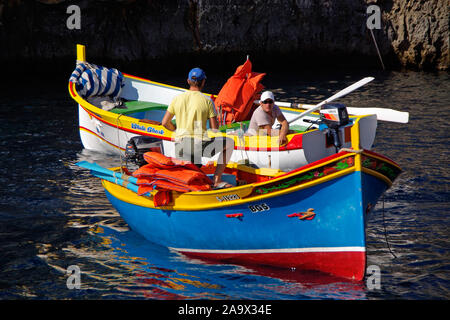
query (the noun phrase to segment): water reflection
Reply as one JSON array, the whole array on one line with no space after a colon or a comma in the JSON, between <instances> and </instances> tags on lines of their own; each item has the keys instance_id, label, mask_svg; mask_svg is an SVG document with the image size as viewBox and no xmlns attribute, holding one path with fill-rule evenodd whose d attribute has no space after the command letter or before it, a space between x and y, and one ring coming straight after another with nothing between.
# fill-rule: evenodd
<instances>
[{"instance_id":1,"label":"water reflection","mask_svg":"<svg viewBox=\"0 0 450 320\"><path fill-rule=\"evenodd\" d=\"M231 277L236 278L240 276L245 277L250 275L267 278L271 279L265 283L261 283L261 287L278 294L282 297L287 297L299 299L318 299L322 298L329 299L365 299L366 293L364 282L360 281L354 281L337 277L320 272L295 269L274 268L274 267L255 265L237 265L233 264L231 269L226 273ZM178 254L180 261L208 266L221 265L211 260L186 257L182 254ZM272 297L266 297L268 300Z\"/></svg>"},{"instance_id":2,"label":"water reflection","mask_svg":"<svg viewBox=\"0 0 450 320\"><path fill-rule=\"evenodd\" d=\"M271 299L275 297L292 299L327 298L327 291L332 293L329 298L361 299L365 297L363 284L350 282L320 273L294 271L270 268L215 264L210 264L203 261L188 258L153 244L131 231L106 199L99 179L94 178L85 170L72 164L68 164L75 174L70 184L66 199L72 206L69 216L68 227L84 228L88 234L96 238L96 250L91 246L76 247L72 246L64 248L64 252L84 260L88 259L90 267L86 271L81 267L86 278L85 290L98 288L98 282L107 283L117 293L110 293L104 298L121 297L164 299L203 299L252 298ZM119 157L104 155L84 149L77 157L77 161L85 160L98 163L106 167L116 166L121 163ZM234 288L244 284L247 290L242 291ZM99 273L98 268L104 269L106 273ZM97 266L92 271L92 264ZM204 276L213 273L210 277ZM221 293L225 289L226 293Z\"/></svg>"},{"instance_id":3,"label":"water reflection","mask_svg":"<svg viewBox=\"0 0 450 320\"><path fill-rule=\"evenodd\" d=\"M341 299L365 299L364 283L349 281L315 272L302 272L270 268L205 263L196 259L190 259L149 242L132 231L121 232L105 227L98 227L90 230L102 239L101 243L104 247L101 252L94 253L65 248L78 257L87 257L95 259L95 263L109 270L105 275L99 275L98 271L87 271L86 275L88 279L87 288L93 288L89 283L93 280L103 280L120 293L121 297L161 299L249 299L253 298L262 299L318 299L322 298ZM127 274L125 278L119 274Z\"/></svg>"},{"instance_id":4,"label":"water reflection","mask_svg":"<svg viewBox=\"0 0 450 320\"><path fill-rule=\"evenodd\" d=\"M450 263L449 214L449 147L448 121L450 114L450 83L448 73L381 72L343 73L289 75L281 74L267 75L264 82L268 90L273 90L280 100L309 104L316 103L366 76L375 76L376 80L338 101L353 107L384 107L410 112L410 124L379 122L374 149L399 163L404 171L385 196L384 211L381 201L367 219L367 264L380 266L382 274L382 290L368 291L363 283L348 282L322 275L256 267L219 264L207 264L185 259L163 247L150 243L131 230L106 199L100 180L73 164L84 159L107 167L121 165L118 155L107 155L83 150L79 138L76 107L65 90L62 94L52 88L46 88L22 99L0 96L0 141L1 149L0 184L2 191L0 218L1 285L0 298L91 299L196 299L422 299L450 297L448 267ZM74 290L67 289L67 268L71 265L78 265L82 272L82 289ZM221 83L216 86L208 91L217 92ZM396 257L389 252L386 239Z\"/></svg>"},{"instance_id":5,"label":"water reflection","mask_svg":"<svg viewBox=\"0 0 450 320\"><path fill-rule=\"evenodd\" d=\"M429 238L429 225L435 224L435 217L431 215L421 215L419 202L423 203L423 210L430 210L430 202L445 201L449 190L442 188L448 180L448 165L436 166L433 161L428 161L430 152L440 144L440 139L449 137L446 131L445 117L435 117L429 109L424 109L424 99L431 101L440 114L448 114L448 100L449 84L447 75L424 75L420 84L415 81L416 73L401 73L375 74L376 80L340 101L351 107L384 107L411 112L410 123L406 125L380 122L374 149L398 162L403 167L404 172L385 196L384 211L380 202L368 220L367 240L368 265L379 265L388 284L392 278L411 278L413 283L421 282L423 277L417 276L422 262L441 273L444 255L437 259L435 253L430 254L431 247L444 250L449 241L439 244ZM245 282L246 290L251 289L250 298L318 298L359 299L378 297L376 293L367 291L363 283L346 282L323 275L242 266L222 265L210 265L195 261L185 260L166 252L161 257L171 257L162 264L172 271L169 277L145 277L147 282L157 281L162 289L184 297L248 297L237 289ZM360 75L344 75L332 79L328 77L314 80L314 86L306 80L299 81L294 85L286 83L286 79L274 78L275 88L270 88L270 81L266 86L286 101L305 103L316 103L360 79ZM101 224L123 231L128 229L105 199L101 186L80 172L77 178L78 186L96 194L81 206L75 209L73 214L86 214L86 205L96 212L87 220L89 225L95 215L102 218ZM180 272L187 275L196 276L202 279L213 271L212 280L201 294L192 291L178 276L176 282L168 282L180 265L192 272ZM105 166L115 166L119 164L118 157L106 157L83 151L79 156L79 160L96 161ZM433 160L448 164L448 148L435 153ZM385 284L384 297L396 297L396 289ZM153 262L157 256L146 251L137 255ZM445 238L445 228L439 228L434 232ZM396 258L389 252L386 238L395 254ZM226 294L218 293L214 286L220 287ZM73 193L84 192L75 188Z\"/></svg>"}]
</instances>

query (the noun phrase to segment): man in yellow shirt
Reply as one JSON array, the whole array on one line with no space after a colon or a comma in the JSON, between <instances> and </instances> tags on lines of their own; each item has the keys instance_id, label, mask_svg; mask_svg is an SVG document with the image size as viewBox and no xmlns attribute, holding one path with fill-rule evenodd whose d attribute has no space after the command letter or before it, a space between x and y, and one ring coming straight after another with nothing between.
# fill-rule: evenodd
<instances>
[{"instance_id":1,"label":"man in yellow shirt","mask_svg":"<svg viewBox=\"0 0 450 320\"><path fill-rule=\"evenodd\" d=\"M217 117L214 105L211 99L206 96L201 92L206 82L206 76L203 70L199 68L194 68L189 73L187 81L189 85L189 90L173 98L162 120L162 125L166 128L175 132L175 153L177 158L188 160L196 164L201 165L201 156L207 157L211 157L220 152L217 162L217 165L213 180L215 189L232 186L222 181L221 178L226 165L230 159L234 148L234 140L227 138L218 137L211 139L206 134L206 125L209 120L209 127L213 130L218 130L218 124ZM175 115L176 127L171 121Z\"/></svg>"}]
</instances>

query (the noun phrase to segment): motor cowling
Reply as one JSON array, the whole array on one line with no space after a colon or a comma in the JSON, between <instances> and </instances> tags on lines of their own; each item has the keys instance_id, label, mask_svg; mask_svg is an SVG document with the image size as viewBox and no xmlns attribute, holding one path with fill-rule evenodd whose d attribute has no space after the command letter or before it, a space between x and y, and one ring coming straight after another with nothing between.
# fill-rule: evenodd
<instances>
[{"instance_id":1,"label":"motor cowling","mask_svg":"<svg viewBox=\"0 0 450 320\"><path fill-rule=\"evenodd\" d=\"M347 110L344 104L339 104L326 104L321 107L320 113L320 117L321 121L327 125L330 129L336 129L349 123L349 118Z\"/></svg>"},{"instance_id":2,"label":"motor cowling","mask_svg":"<svg viewBox=\"0 0 450 320\"><path fill-rule=\"evenodd\" d=\"M130 139L127 143L125 149L125 155L126 161L132 162L140 167L141 166L147 164L143 157L144 153L150 151L162 153L162 141L157 138L145 136L135 136Z\"/></svg>"},{"instance_id":3,"label":"motor cowling","mask_svg":"<svg viewBox=\"0 0 450 320\"><path fill-rule=\"evenodd\" d=\"M320 121L327 126L330 130L328 134L327 138L335 147L337 153L342 145L340 138L339 131L340 127L347 125L349 122L349 118L347 110L344 104L326 104L321 107L320 114Z\"/></svg>"}]
</instances>

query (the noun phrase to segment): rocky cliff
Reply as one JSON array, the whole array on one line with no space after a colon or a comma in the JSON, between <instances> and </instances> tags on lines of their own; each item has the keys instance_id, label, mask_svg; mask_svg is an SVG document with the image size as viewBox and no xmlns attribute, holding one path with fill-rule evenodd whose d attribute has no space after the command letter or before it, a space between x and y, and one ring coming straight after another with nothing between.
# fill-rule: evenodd
<instances>
[{"instance_id":1,"label":"rocky cliff","mask_svg":"<svg viewBox=\"0 0 450 320\"><path fill-rule=\"evenodd\" d=\"M219 57L251 54L257 57L283 59L310 66L320 66L328 61L379 65L379 60L372 36L366 24L368 18L367 7L373 3L380 8L381 28L372 30L384 62L388 68L400 68L438 70L449 69L449 0L269 0L176 0L70 1L58 0L40 1L2 0L0 4L0 61L9 64L23 64L74 58L76 42L86 44L89 59L106 59L125 62L157 61L167 57L174 61L183 57ZM77 5L80 9L80 29L70 28L68 19L73 18L73 12L67 10L70 5Z\"/></svg>"}]
</instances>

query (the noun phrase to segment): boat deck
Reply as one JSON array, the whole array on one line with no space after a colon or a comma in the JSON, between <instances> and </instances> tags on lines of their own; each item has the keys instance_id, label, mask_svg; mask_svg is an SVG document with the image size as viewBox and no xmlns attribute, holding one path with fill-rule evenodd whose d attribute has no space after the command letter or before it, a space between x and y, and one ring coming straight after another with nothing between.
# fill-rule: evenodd
<instances>
[{"instance_id":1,"label":"boat deck","mask_svg":"<svg viewBox=\"0 0 450 320\"><path fill-rule=\"evenodd\" d=\"M150 102L142 101L133 100L135 101L126 101L124 104L126 108L120 107L122 108L117 108L117 107L111 110L110 111L117 114L127 115L129 114L143 112L153 110L165 110L169 106L162 104Z\"/></svg>"},{"instance_id":2,"label":"boat deck","mask_svg":"<svg viewBox=\"0 0 450 320\"><path fill-rule=\"evenodd\" d=\"M132 100L130 101L125 101L124 103L125 107L115 108L109 111L117 114L126 115L131 115L136 118L141 119L145 119L145 113L149 111L164 110L168 109L168 105L157 103L144 101ZM224 132L228 130L236 130L242 127L245 131L248 127L250 122L250 120L243 121L225 125L219 126L219 131ZM306 131L308 128L308 126L298 125L294 125L290 124L290 130L299 133ZM149 120L155 120L154 118Z\"/></svg>"}]
</instances>

